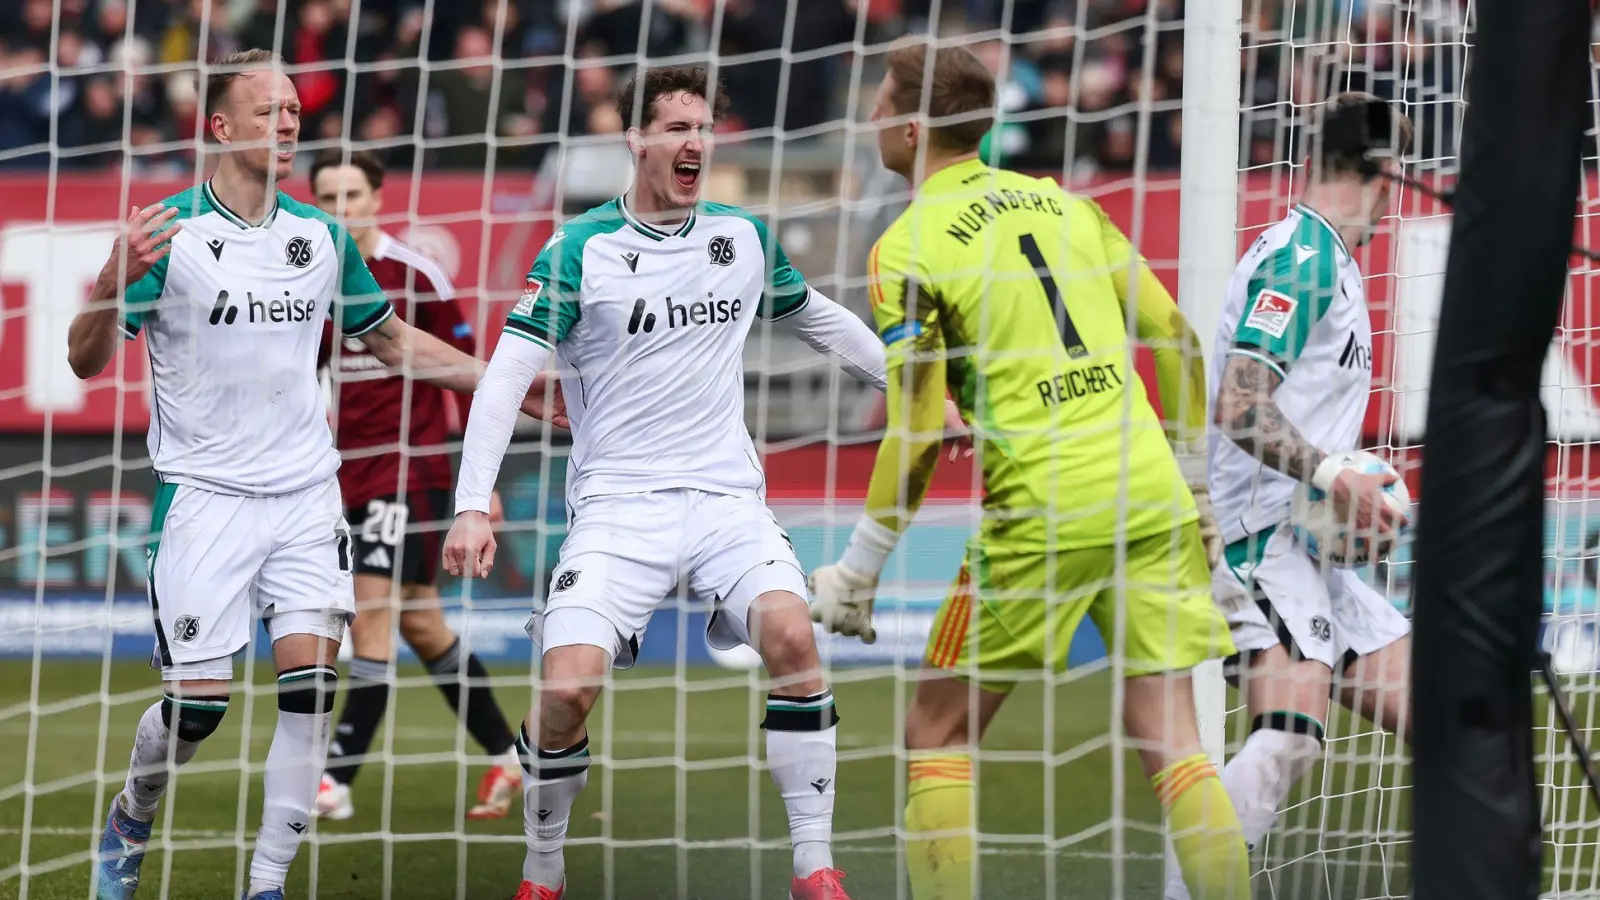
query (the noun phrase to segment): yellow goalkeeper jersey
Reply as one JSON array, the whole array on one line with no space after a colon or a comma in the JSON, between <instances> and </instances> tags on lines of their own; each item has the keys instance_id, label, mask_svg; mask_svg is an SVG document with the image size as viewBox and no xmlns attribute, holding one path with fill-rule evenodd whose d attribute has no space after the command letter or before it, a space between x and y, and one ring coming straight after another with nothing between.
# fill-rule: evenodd
<instances>
[{"instance_id":1,"label":"yellow goalkeeper jersey","mask_svg":"<svg viewBox=\"0 0 1600 900\"><path fill-rule=\"evenodd\" d=\"M899 532L919 504L937 456L937 435L947 388L976 434L985 490L983 538L1021 549L1097 547L1171 530L1198 518L1168 439L1201 440L1205 424L1204 361L1172 299L1096 202L1065 192L1056 182L989 167L976 158L939 170L922 184L909 208L882 235L869 256L869 288L877 329L889 349L889 427L869 494L869 513ZM1159 388L1174 425L1164 429L1135 370L1129 320L1157 355Z\"/></svg>"}]
</instances>

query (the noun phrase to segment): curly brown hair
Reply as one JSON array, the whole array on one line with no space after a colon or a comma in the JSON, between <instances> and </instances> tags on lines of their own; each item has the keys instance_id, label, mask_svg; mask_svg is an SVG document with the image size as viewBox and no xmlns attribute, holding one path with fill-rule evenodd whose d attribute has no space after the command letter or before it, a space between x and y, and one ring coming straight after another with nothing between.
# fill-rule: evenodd
<instances>
[{"instance_id":1,"label":"curly brown hair","mask_svg":"<svg viewBox=\"0 0 1600 900\"><path fill-rule=\"evenodd\" d=\"M619 111L624 128L635 126L644 129L655 119L657 99L681 93L698 96L711 102L713 121L720 120L726 114L729 102L725 83L719 78L713 83L707 70L703 66L681 65L645 69L642 73L636 72L622 89L619 98ZM635 121L635 101L643 101L638 110L638 120Z\"/></svg>"}]
</instances>

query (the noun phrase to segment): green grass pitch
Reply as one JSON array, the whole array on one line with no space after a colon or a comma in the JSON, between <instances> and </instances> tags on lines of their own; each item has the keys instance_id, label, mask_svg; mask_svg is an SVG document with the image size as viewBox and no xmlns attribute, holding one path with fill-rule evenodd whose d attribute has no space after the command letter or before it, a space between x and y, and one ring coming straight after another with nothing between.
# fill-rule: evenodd
<instances>
[{"instance_id":1,"label":"green grass pitch","mask_svg":"<svg viewBox=\"0 0 1600 900\"><path fill-rule=\"evenodd\" d=\"M679 683L670 668L621 673L590 721L596 764L573 816L568 898L786 898L790 862L783 809L766 771L750 764L762 755L759 696L744 673L696 668ZM1162 867L1158 809L1133 753L1110 744L1111 682L1104 671L1073 678L1049 691L1037 683L1020 688L993 724L979 776L983 896L1007 898L1160 898ZM506 900L521 877L521 811L500 822L468 822L462 817L486 761L454 726L436 688L421 682L421 669L405 669L378 745L392 739L390 761L368 763L355 784L355 818L316 826L294 865L287 893L293 900ZM154 673L138 662L45 661L37 687L40 716L29 716L34 667L27 661L0 662L0 899L67 900L89 898L88 853L124 774L135 722L158 692ZM1408 891L1399 798L1406 771L1393 763L1393 742L1373 736L1333 743L1337 763L1300 790L1258 863L1272 866L1273 895L1316 900L1404 896ZM236 695L226 721L174 783L163 804L138 896L174 900L222 900L239 895L260 810L260 772L272 734L275 709L270 694ZM887 669L838 671L833 683L841 715L836 859L856 900L908 896L892 833L902 805L901 778L893 754L910 685ZM531 688L503 676L496 694L513 719L531 698ZM262 667L253 682L269 686L271 673Z\"/></svg>"}]
</instances>

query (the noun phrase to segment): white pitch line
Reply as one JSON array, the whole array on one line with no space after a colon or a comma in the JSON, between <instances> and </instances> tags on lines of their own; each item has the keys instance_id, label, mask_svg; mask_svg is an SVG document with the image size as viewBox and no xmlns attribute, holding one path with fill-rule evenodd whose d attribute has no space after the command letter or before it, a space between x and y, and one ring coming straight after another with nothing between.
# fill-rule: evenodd
<instances>
[{"instance_id":1,"label":"white pitch line","mask_svg":"<svg viewBox=\"0 0 1600 900\"><path fill-rule=\"evenodd\" d=\"M47 826L38 826L31 828L0 827L0 836L19 836L25 834L37 836L59 836L64 837L97 835L103 832L99 828ZM220 839L232 837L235 833L218 830L190 829L172 829L161 834L177 839L181 838L200 839Z\"/></svg>"},{"instance_id":2,"label":"white pitch line","mask_svg":"<svg viewBox=\"0 0 1600 900\"><path fill-rule=\"evenodd\" d=\"M1050 855L1087 859L1113 859L1113 854L1102 851L1063 850L1053 852L1042 848L992 847L979 848L983 856L1004 857L1039 857ZM25 833L35 836L54 837L86 837L100 835L102 830L82 827L41 826L29 829L0 827L0 836L19 836ZM196 829L172 829L158 834L174 840L190 839L205 840L231 840L239 836L234 832L228 831ZM890 855L898 852L897 848L886 846L855 846L835 844L834 850L841 855ZM1125 852L1120 858L1132 860L1159 860L1165 858L1164 854L1145 852ZM624 851L634 849L622 844L616 848ZM382 840L378 833L370 833L373 840ZM642 849L658 850L671 848L656 846ZM785 848L763 848L776 853ZM356 837L360 835L341 834L341 837ZM743 850L749 848L726 848ZM506 843L514 843L509 838Z\"/></svg>"},{"instance_id":3,"label":"white pitch line","mask_svg":"<svg viewBox=\"0 0 1600 900\"><path fill-rule=\"evenodd\" d=\"M748 747L765 743L760 737L752 743L748 734L726 732L708 733L686 730L685 741L688 745L724 747ZM659 744L672 745L679 739L676 733L662 730L620 730L609 735L600 734L599 741L610 739L622 743ZM39 725L38 734L42 737L99 737L102 732L98 726L78 723L47 723ZM434 740L451 733L451 727L395 726L393 735L396 740ZM30 726L25 722L0 722L0 735L27 737ZM858 737L839 735L838 746L860 748L892 745L875 743ZM262 728L251 736L253 742L269 742L273 736L270 729ZM114 736L122 736L122 729L114 727L109 729ZM381 741L385 732L382 728L375 736L375 741ZM476 749L470 740L466 746Z\"/></svg>"}]
</instances>

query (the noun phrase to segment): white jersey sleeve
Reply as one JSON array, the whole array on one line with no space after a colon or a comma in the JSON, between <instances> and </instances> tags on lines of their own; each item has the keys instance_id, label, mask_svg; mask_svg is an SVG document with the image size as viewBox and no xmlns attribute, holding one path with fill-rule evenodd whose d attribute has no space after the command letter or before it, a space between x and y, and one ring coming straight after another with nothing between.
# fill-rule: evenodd
<instances>
[{"instance_id":1,"label":"white jersey sleeve","mask_svg":"<svg viewBox=\"0 0 1600 900\"><path fill-rule=\"evenodd\" d=\"M551 351L539 341L502 339L499 343L475 391L463 440L463 449L456 493L456 513L471 510L487 513L497 477L519 416L522 401L538 374L548 363Z\"/></svg>"},{"instance_id":2,"label":"white jersey sleeve","mask_svg":"<svg viewBox=\"0 0 1600 900\"><path fill-rule=\"evenodd\" d=\"M1281 379L1272 396L1279 409L1309 443L1327 453L1357 449L1371 389L1371 325L1360 272L1335 228L1314 211L1302 205L1260 236L1244 256L1232 277L1212 352L1210 399L1214 407L1222 374L1231 358L1246 357L1271 369ZM1267 466L1214 427L1209 431L1211 494L1218 523L1229 543L1266 531L1287 518L1297 484L1293 478Z\"/></svg>"},{"instance_id":3,"label":"white jersey sleeve","mask_svg":"<svg viewBox=\"0 0 1600 900\"><path fill-rule=\"evenodd\" d=\"M886 356L883 343L875 332L853 313L812 289L808 300L800 310L784 319L800 338L819 353L836 357L840 366L855 377L881 391L886 390Z\"/></svg>"},{"instance_id":4,"label":"white jersey sleeve","mask_svg":"<svg viewBox=\"0 0 1600 900\"><path fill-rule=\"evenodd\" d=\"M1298 242L1292 241L1274 249L1257 262L1244 284L1244 302L1233 331L1229 355L1243 355L1258 359L1285 378L1306 347L1316 326L1326 315L1341 289L1337 249L1329 241L1322 241L1323 246L1314 248L1303 238Z\"/></svg>"}]
</instances>

